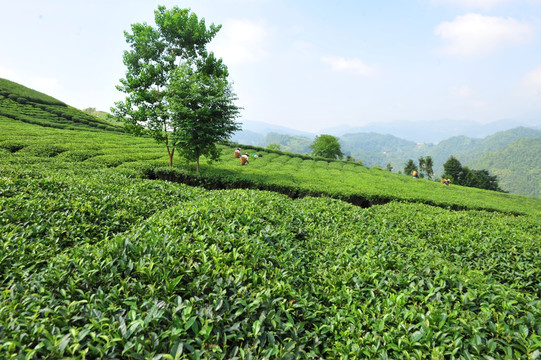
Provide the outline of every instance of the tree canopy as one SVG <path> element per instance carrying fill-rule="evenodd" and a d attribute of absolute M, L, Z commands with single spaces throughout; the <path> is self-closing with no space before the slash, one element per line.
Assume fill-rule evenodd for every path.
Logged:
<path fill-rule="evenodd" d="M 200 156 L 204 155 L 210 160 L 215 160 L 219 158 L 219 153 L 215 142 L 228 140 L 229 135 L 241 128 L 233 121 L 239 112 L 239 108 L 233 104 L 236 98 L 227 79 L 228 71 L 221 59 L 216 59 L 211 52 L 210 54 L 200 59 L 193 65 L 188 62 L 179 67 L 173 74 L 167 98 L 169 102 L 172 116 L 172 121 L 175 126 L 174 139 L 179 151 L 180 155 L 187 159 L 196 161 L 198 173 Z"/>
<path fill-rule="evenodd" d="M 413 171 L 417 171 L 418 170 L 417 166 L 412 159 L 409 159 L 404 168 L 404 174 L 408 175 L 412 175 Z"/>
<path fill-rule="evenodd" d="M 124 121 L 127 130 L 138 135 L 146 133 L 166 146 L 169 156 L 169 165 L 172 166 L 174 153 L 177 148 L 182 155 L 190 159 L 199 159 L 199 155 L 211 155 L 215 152 L 209 144 L 225 139 L 237 128 L 234 119 L 238 114 L 238 109 L 232 104 L 236 98 L 227 81 L 228 72 L 226 66 L 206 51 L 206 46 L 214 37 L 222 26 L 212 24 L 207 27 L 205 21 L 189 10 L 176 7 L 168 9 L 161 5 L 154 13 L 156 27 L 143 23 L 132 24 L 131 33 L 125 32 L 125 38 L 131 49 L 124 52 L 123 61 L 127 68 L 125 78 L 121 79 L 117 89 L 127 94 L 125 101 L 117 102 L 112 110 L 113 114 Z M 203 135 L 201 127 L 195 126 L 195 121 L 200 125 L 205 123 Z"/>
<path fill-rule="evenodd" d="M 314 141 L 310 146 L 313 156 L 320 156 L 326 158 L 338 159 L 342 159 L 343 155 L 340 144 L 338 138 L 331 135 L 322 134 L 316 137 Z"/>
<path fill-rule="evenodd" d="M 444 170 L 444 174 L 443 177 L 448 178 L 449 178 L 455 183 L 459 184 L 462 171 L 462 165 L 458 159 L 457 159 L 453 156 L 451 156 L 443 165 Z"/>
<path fill-rule="evenodd" d="M 421 157 L 418 159 L 420 176 L 423 178 L 425 177 L 429 179 L 431 179 L 434 173 L 433 168 L 433 161 L 431 156 L 427 156 L 425 157 Z"/>

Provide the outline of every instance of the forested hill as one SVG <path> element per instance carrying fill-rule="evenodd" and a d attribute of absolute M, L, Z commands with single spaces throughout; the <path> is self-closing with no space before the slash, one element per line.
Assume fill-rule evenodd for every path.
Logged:
<path fill-rule="evenodd" d="M 89 130 L 96 129 L 114 131 L 123 131 L 122 127 L 84 112 L 68 105 L 52 97 L 24 86 L 8 80 L 0 78 L 0 115 L 15 120 L 27 123 L 48 127 L 73 130 L 77 129 L 84 130 Z"/>
<path fill-rule="evenodd" d="M 477 139 L 465 137 L 454 137 L 444 141 L 435 146 L 434 151 L 444 157 L 450 152 L 458 157 L 463 163 L 470 164 L 487 153 L 501 151 L 516 141 L 523 138 L 541 138 L 541 130 L 523 127 L 518 127 L 509 130 L 498 132 L 492 135 L 482 139 Z M 541 163 L 538 165 L 541 167 Z"/>
<path fill-rule="evenodd" d="M 486 153 L 470 164 L 474 168 L 490 169 L 491 173 L 497 175 L 501 187 L 513 193 L 523 194 L 536 197 L 541 197 L 541 137 L 535 138 L 521 138 L 510 144 L 498 151 Z"/>
<path fill-rule="evenodd" d="M 535 150 L 541 148 L 541 131 L 523 127 L 512 129 L 496 133 L 483 139 L 475 139 L 464 137 L 455 137 L 442 142 L 432 149 L 434 162 L 438 164 L 446 160 L 452 153 L 462 164 L 474 169 L 485 169 L 498 177 L 500 186 L 503 190 L 518 194 L 541 197 L 539 177 L 534 174 L 541 174 L 541 152 Z"/>

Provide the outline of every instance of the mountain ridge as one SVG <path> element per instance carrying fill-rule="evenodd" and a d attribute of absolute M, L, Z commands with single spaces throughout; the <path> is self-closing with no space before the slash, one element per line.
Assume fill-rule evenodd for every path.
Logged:
<path fill-rule="evenodd" d="M 518 127 L 525 127 L 537 130 L 541 130 L 541 122 L 537 123 L 528 123 L 517 121 L 510 119 L 503 119 L 487 123 L 483 123 L 472 121 L 446 119 L 426 121 L 397 121 L 380 123 L 374 122 L 361 126 L 341 125 L 325 128 L 319 131 L 302 131 L 289 127 L 271 124 L 259 121 L 254 121 L 245 119 L 241 121 L 242 129 L 239 133 L 243 131 L 248 131 L 259 134 L 264 136 L 270 132 L 289 135 L 302 136 L 309 138 L 313 138 L 319 134 L 327 134 L 339 137 L 349 134 L 362 133 L 378 133 L 384 135 L 392 135 L 398 138 L 413 141 L 417 143 L 428 143 L 435 144 L 452 137 L 461 135 L 473 138 L 484 138 L 497 132 L 507 130 Z"/>

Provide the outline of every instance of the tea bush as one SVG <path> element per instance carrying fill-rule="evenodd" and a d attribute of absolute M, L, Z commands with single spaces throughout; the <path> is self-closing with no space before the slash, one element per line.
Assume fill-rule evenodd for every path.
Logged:
<path fill-rule="evenodd" d="M 233 147 L 223 146 L 222 162 L 202 166 L 202 175 L 196 175 L 188 164 L 180 163 L 169 169 L 165 149 L 151 140 L 112 132 L 57 129 L 34 125 L 0 116 L 0 213 L 0 354 L 7 359 L 73 358 L 161 359 L 295 359 L 299 358 L 358 359 L 537 359 L 541 352 L 541 228 L 539 199 L 437 184 L 348 163 L 310 159 L 269 152 L 242 167 L 232 156 Z M 185 182 L 195 187 L 159 179 Z"/>
<path fill-rule="evenodd" d="M 490 353 L 492 357 L 532 357 L 539 349 L 541 310 L 539 303 L 539 238 L 516 229 L 541 230 L 539 223 L 529 219 L 481 212 L 465 214 L 426 206 L 393 203 L 365 210 L 326 198 L 309 198 L 294 201 L 280 195 L 253 190 L 197 191 L 195 198 L 190 188 L 179 185 L 177 190 L 190 192 L 128 231 L 97 243 L 81 242 L 49 258 L 46 265 L 25 274 L 24 282 L 13 279 L 2 293 L 2 339 L 25 339 L 25 342 L 6 341 L 1 349 L 13 354 L 62 357 L 73 356 L 139 358 L 163 357 L 178 358 L 338 358 L 342 357 L 361 358 L 468 358 Z M 496 262 L 505 263 L 515 243 L 497 243 L 500 236 L 471 239 L 471 219 L 477 230 L 514 228 L 524 250 L 535 251 L 514 263 L 526 270 L 523 279 L 515 279 L 516 272 L 492 267 Z M 486 248 L 492 259 L 470 256 Z M 414 226 L 424 218 L 434 221 Z M 451 246 L 443 240 L 450 237 Z"/>

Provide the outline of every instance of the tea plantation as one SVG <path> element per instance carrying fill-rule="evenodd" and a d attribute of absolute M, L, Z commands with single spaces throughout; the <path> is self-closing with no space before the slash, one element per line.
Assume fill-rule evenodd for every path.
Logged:
<path fill-rule="evenodd" d="M 165 149 L 151 139 L 131 137 L 104 123 L 107 130 L 81 123 L 63 127 L 45 114 L 18 115 L 0 116 L 0 358 L 11 359 L 423 359 L 541 359 L 541 199 L 438 184 L 339 161 L 331 162 L 259 149 L 246 150 L 264 154 L 243 167 L 232 155 L 234 146 L 223 146 L 222 162 L 203 166 L 200 176 L 178 158 L 170 170 Z"/>

